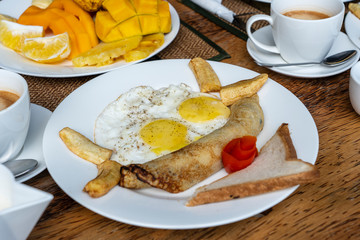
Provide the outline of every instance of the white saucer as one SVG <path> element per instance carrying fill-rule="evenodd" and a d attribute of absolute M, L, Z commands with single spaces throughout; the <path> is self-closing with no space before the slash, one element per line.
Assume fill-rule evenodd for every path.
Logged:
<path fill-rule="evenodd" d="M 40 173 L 46 169 L 46 165 L 43 154 L 42 142 L 43 138 L 44 131 L 48 121 L 52 113 L 51 111 L 41 106 L 35 104 L 31 104 L 31 116 L 29 129 L 27 137 L 24 146 L 22 150 L 16 159 L 32 158 L 38 160 L 38 164 L 36 168 L 32 171 L 24 175 L 17 178 L 16 179 L 17 182 L 23 182 L 28 180 L 32 178 Z"/>
<path fill-rule="evenodd" d="M 357 55 L 350 61 L 346 63 L 336 67 L 329 67 L 318 65 L 297 66 L 281 67 L 269 67 L 269 69 L 282 74 L 294 77 L 311 78 L 318 78 L 332 76 L 338 74 L 347 70 L 351 68 L 359 59 L 359 51 L 356 46 L 352 43 L 346 34 L 340 32 L 339 36 L 336 39 L 332 48 L 328 54 L 331 55 L 343 51 L 353 49 L 358 51 Z M 255 46 L 253 42 L 249 38 L 247 42 L 247 49 L 251 57 L 255 60 L 259 62 L 270 63 L 276 64 L 277 63 L 286 63 L 279 54 L 271 53 L 263 50 Z M 275 45 L 272 34 L 270 24 L 258 30 L 253 33 L 254 37 L 259 40 L 259 41 L 269 45 Z"/>

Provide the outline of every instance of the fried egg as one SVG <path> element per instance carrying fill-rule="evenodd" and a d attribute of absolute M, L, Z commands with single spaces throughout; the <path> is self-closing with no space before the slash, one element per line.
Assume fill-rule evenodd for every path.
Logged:
<path fill-rule="evenodd" d="M 230 114 L 230 110 L 217 98 L 209 94 L 192 91 L 190 87 L 185 84 L 174 85 L 156 90 L 148 86 L 141 86 L 133 88 L 119 97 L 107 106 L 97 118 L 95 124 L 94 137 L 95 141 L 98 145 L 114 150 L 111 159 L 118 162 L 123 165 L 136 164 L 141 164 L 177 150 L 221 127 L 226 123 Z"/>

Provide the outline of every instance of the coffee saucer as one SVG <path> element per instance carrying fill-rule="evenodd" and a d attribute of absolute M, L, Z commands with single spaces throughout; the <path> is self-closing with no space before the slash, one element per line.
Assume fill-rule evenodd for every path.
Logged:
<path fill-rule="evenodd" d="M 333 67 L 328 67 L 316 64 L 312 65 L 297 66 L 279 67 L 269 67 L 270 70 L 289 76 L 295 77 L 308 78 L 319 78 L 331 76 L 341 73 L 351 68 L 359 59 L 360 54 L 357 48 L 350 40 L 346 34 L 340 32 L 331 49 L 328 55 L 331 55 L 342 51 L 349 50 L 356 50 L 358 51 L 356 56 L 348 62 L 339 66 Z M 247 41 L 247 49 L 251 57 L 255 60 L 259 62 L 276 64 L 279 63 L 286 63 L 279 54 L 271 53 L 267 51 L 261 49 L 256 46 L 249 38 Z M 271 26 L 269 25 L 257 30 L 253 33 L 254 37 L 259 41 L 265 44 L 271 45 L 275 45 L 271 30 Z"/>
<path fill-rule="evenodd" d="M 52 113 L 51 111 L 41 106 L 31 103 L 31 116 L 29 130 L 23 148 L 19 154 L 14 161 L 18 159 L 32 158 L 38 160 L 38 164 L 36 168 L 24 175 L 17 178 L 16 179 L 17 182 L 23 182 L 28 180 L 32 178 L 40 173 L 46 169 L 46 165 L 43 154 L 43 150 L 42 143 L 44 131 L 48 121 Z"/>

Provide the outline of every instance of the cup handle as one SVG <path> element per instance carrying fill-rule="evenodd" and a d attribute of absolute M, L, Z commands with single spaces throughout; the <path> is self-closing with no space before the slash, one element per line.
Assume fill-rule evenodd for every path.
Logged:
<path fill-rule="evenodd" d="M 270 52 L 280 54 L 280 53 L 276 46 L 267 45 L 260 42 L 254 38 L 252 33 L 251 30 L 251 26 L 252 26 L 254 22 L 262 20 L 264 20 L 270 23 L 271 26 L 273 24 L 273 20 L 271 16 L 266 15 L 262 14 L 257 14 L 259 15 L 255 15 L 249 18 L 246 25 L 246 30 L 249 37 L 254 44 L 258 47 Z"/>

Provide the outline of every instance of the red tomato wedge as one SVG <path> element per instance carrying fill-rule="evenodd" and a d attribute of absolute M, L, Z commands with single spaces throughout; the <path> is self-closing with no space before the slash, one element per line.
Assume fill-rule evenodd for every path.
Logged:
<path fill-rule="evenodd" d="M 258 154 L 258 151 L 256 147 L 256 140 L 257 140 L 255 136 L 245 136 L 241 138 L 234 139 L 227 144 L 224 148 L 222 152 L 222 159 L 225 170 L 230 173 L 243 169 L 250 165 Z"/>

